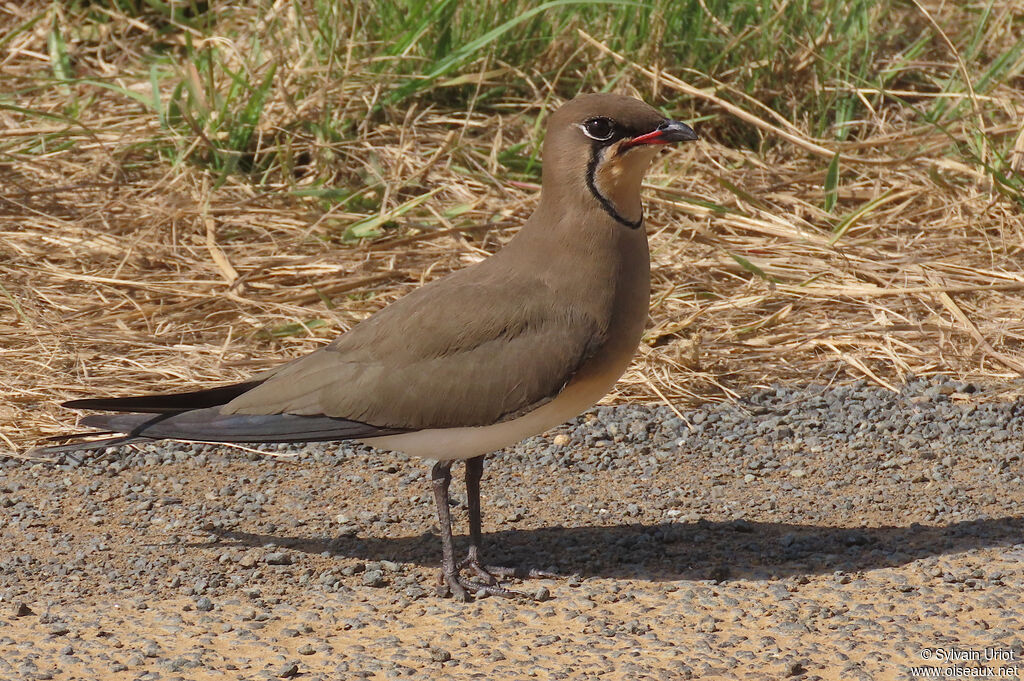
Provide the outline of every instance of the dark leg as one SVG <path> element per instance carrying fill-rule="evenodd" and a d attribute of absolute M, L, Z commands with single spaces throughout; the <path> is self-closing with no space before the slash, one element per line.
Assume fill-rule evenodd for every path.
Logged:
<path fill-rule="evenodd" d="M 451 461 L 439 461 L 432 467 L 432 485 L 439 521 L 442 545 L 442 568 L 443 578 L 455 599 L 463 602 L 467 600 L 467 593 L 460 580 L 454 558 L 453 538 L 451 517 L 449 505 L 449 488 L 451 480 Z"/>
<path fill-rule="evenodd" d="M 484 455 L 466 460 L 465 481 L 467 492 L 467 502 L 469 518 L 470 537 L 471 541 L 467 556 L 458 567 L 463 568 L 470 568 L 489 585 L 497 585 L 499 577 L 516 577 L 520 578 L 555 577 L 553 574 L 531 569 L 526 570 L 507 567 L 483 566 L 479 559 L 482 542 L 482 519 L 480 499 L 480 482 L 482 478 L 484 465 Z M 510 590 L 502 589 L 505 596 L 522 595 Z"/>
<path fill-rule="evenodd" d="M 479 557 L 482 541 L 482 522 L 480 498 L 480 483 L 483 473 L 484 455 L 466 460 L 465 465 L 465 479 L 469 520 L 470 538 L 470 545 L 467 556 L 460 564 L 460 568 L 470 568 L 489 585 L 496 585 L 498 581 L 497 576 L 513 576 L 514 570 L 485 567 L 480 564 Z"/>
<path fill-rule="evenodd" d="M 484 455 L 466 460 L 465 465 L 465 479 L 469 520 L 470 544 L 468 555 L 465 564 L 478 568 L 478 558 L 482 540 L 482 523 L 480 497 L 480 483 L 483 473 Z"/>

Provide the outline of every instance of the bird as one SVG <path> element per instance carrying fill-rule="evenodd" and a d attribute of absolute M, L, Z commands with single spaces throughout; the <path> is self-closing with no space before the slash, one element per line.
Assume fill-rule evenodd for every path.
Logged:
<path fill-rule="evenodd" d="M 512 597 L 523 595 L 505 585 L 508 577 L 530 574 L 483 564 L 480 493 L 485 456 L 570 420 L 596 404 L 625 372 L 641 339 L 649 308 L 650 264 L 640 185 L 653 159 L 665 145 L 699 139 L 693 128 L 628 95 L 589 92 L 567 101 L 550 114 L 542 149 L 542 184 L 537 207 L 510 241 L 493 255 L 422 286 L 370 316 L 322 348 L 239 383 L 185 392 L 71 400 L 63 407 L 109 412 L 84 416 L 79 424 L 104 430 L 90 434 L 114 436 L 39 449 L 44 452 L 83 450 L 165 439 L 229 443 L 273 443 L 356 440 L 368 445 L 432 461 L 431 482 L 439 523 L 442 553 L 439 588 L 462 602 L 483 594 Z M 464 461 L 470 543 L 465 560 L 456 560 L 448 495 L 454 462 Z"/>

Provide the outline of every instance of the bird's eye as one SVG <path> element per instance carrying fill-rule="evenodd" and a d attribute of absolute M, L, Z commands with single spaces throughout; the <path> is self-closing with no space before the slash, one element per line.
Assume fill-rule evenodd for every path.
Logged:
<path fill-rule="evenodd" d="M 601 117 L 596 117 L 585 120 L 581 127 L 584 133 L 592 139 L 599 141 L 606 141 L 612 138 L 615 132 L 615 125 L 613 121 L 607 118 Z"/>

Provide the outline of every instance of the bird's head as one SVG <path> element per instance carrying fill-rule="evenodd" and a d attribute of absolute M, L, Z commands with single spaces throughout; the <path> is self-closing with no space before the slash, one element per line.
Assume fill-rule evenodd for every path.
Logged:
<path fill-rule="evenodd" d="M 650 164 L 662 145 L 698 139 L 696 133 L 686 124 L 667 118 L 645 103 L 629 96 L 610 94 L 587 94 L 578 96 L 560 107 L 549 119 L 543 152 L 543 201 L 563 203 L 573 196 L 580 196 L 624 226 L 637 229 L 642 223 L 641 183 Z"/>

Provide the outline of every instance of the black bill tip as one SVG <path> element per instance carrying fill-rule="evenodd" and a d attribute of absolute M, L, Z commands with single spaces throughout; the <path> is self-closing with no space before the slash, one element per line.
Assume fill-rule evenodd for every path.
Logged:
<path fill-rule="evenodd" d="M 666 120 L 653 131 L 636 137 L 626 143 L 626 147 L 655 144 L 667 144 L 679 142 L 692 141 L 699 139 L 697 133 L 688 125 L 679 121 L 671 120 Z"/>

